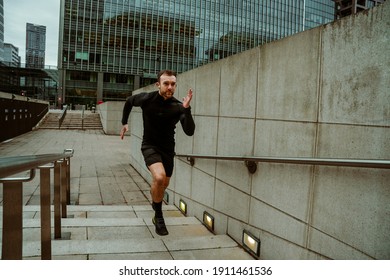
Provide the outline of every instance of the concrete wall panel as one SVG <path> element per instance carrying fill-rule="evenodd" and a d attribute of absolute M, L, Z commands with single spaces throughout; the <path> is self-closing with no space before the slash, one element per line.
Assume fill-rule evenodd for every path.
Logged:
<path fill-rule="evenodd" d="M 193 153 L 193 148 L 195 137 L 189 136 L 184 133 L 181 123 L 179 121 L 176 126 L 176 134 L 175 138 L 176 146 L 175 145 L 177 154 L 178 153 L 189 154 Z M 196 125 L 197 121 L 195 117 L 194 116 L 194 121 Z M 195 130 L 197 133 L 197 125 L 196 126 Z"/>
<path fill-rule="evenodd" d="M 318 253 L 327 258 L 341 260 L 369 260 L 373 259 L 362 252 L 348 245 L 343 242 L 337 240 L 325 233 L 312 228 L 310 232 L 309 239 L 310 237 L 308 248 L 313 251 Z"/>
<path fill-rule="evenodd" d="M 233 155 L 231 156 L 244 155 L 253 155 L 253 143 L 254 123 L 254 119 L 227 118 L 219 117 L 218 138 L 218 143 L 217 154 L 226 156 Z"/>
<path fill-rule="evenodd" d="M 195 159 L 195 163 L 194 167 L 210 175 L 215 176 L 216 174 L 216 166 L 217 162 L 216 160 L 208 159 Z M 186 162 L 189 164 L 189 163 L 187 160 Z"/>
<path fill-rule="evenodd" d="M 218 115 L 219 109 L 219 105 L 220 79 L 221 63 L 217 62 L 217 63 L 208 64 L 197 69 L 193 70 L 196 74 L 196 97 L 194 98 L 195 104 L 194 102 L 195 109 L 194 113 L 197 115 L 215 116 Z"/>
<path fill-rule="evenodd" d="M 389 189 L 390 175 L 390 171 L 353 168 L 331 167 L 318 167 L 314 196 L 312 224 L 314 228 L 326 233 L 335 238 L 354 248 L 358 248 L 373 258 L 386 259 L 390 259 L 390 241 L 389 237 L 390 227 L 390 194 Z"/>
<path fill-rule="evenodd" d="M 289 120 L 314 121 L 317 119 L 318 96 L 318 70 L 320 29 L 317 28 L 282 39 L 262 46 L 260 50 L 260 60 L 258 78 L 257 118 Z"/>
<path fill-rule="evenodd" d="M 104 103 L 97 105 L 97 110 L 99 113 L 104 132 L 109 135 L 114 135 L 119 133 L 122 127 L 121 121 L 124 102 L 104 102 Z M 131 134 L 128 131 L 127 135 Z"/>
<path fill-rule="evenodd" d="M 256 120 L 255 142 L 254 153 L 257 156 L 270 156 L 293 157 L 312 157 L 315 149 L 316 125 L 312 123 L 280 121 Z"/>
<path fill-rule="evenodd" d="M 186 96 L 187 94 L 189 89 L 193 89 L 193 98 L 191 102 L 191 109 L 195 111 L 196 104 L 195 100 L 197 97 L 198 92 L 196 86 L 196 71 L 190 71 L 180 74 L 180 79 L 177 79 L 177 88 L 175 93 L 175 97 L 182 102 L 182 98 Z"/>
<path fill-rule="evenodd" d="M 262 163 L 258 165 L 258 170 L 252 177 L 252 196 L 262 201 L 266 201 L 270 205 L 303 221 L 308 222 L 308 216 L 311 198 L 310 197 L 310 190 L 312 178 L 312 166 L 302 165 L 273 164 Z"/>
<path fill-rule="evenodd" d="M 175 191 L 180 194 L 187 197 L 191 197 L 192 175 L 192 170 L 191 166 L 187 164 L 180 160 L 176 160 L 175 163 L 176 169 L 175 167 L 174 173 L 175 171 Z"/>
<path fill-rule="evenodd" d="M 326 124 L 319 124 L 318 157 L 343 158 L 354 158 L 377 159 L 390 159 L 390 129 L 381 127 L 371 126 L 338 125 Z"/>
<path fill-rule="evenodd" d="M 306 235 L 307 227 L 304 223 L 269 205 L 263 202 L 253 198 L 250 198 L 250 211 L 249 224 L 257 228 L 261 228 L 263 230 L 273 234 L 283 239 L 288 240 L 292 242 L 301 246 L 304 246 L 306 241 Z"/>
<path fill-rule="evenodd" d="M 306 259 L 315 260 L 320 260 L 327 259 L 317 254 L 312 251 L 309 251 L 303 247 L 292 243 L 286 240 L 282 240 L 274 235 L 264 232 L 260 233 L 260 238 L 262 241 L 261 259 L 272 260 L 289 260 L 293 259 L 308 260 Z"/>
<path fill-rule="evenodd" d="M 322 80 L 321 121 L 325 122 L 382 125 L 390 126 L 390 100 L 389 96 L 390 82 L 390 60 L 389 56 L 390 50 L 390 5 L 386 4 L 381 7 L 375 8 L 375 12 L 366 12 L 360 13 L 353 17 L 346 18 L 326 26 L 323 32 L 322 73 Z"/>
<path fill-rule="evenodd" d="M 209 175 L 197 169 L 193 169 L 192 186 L 193 191 L 192 192 L 192 196 L 190 197 L 196 201 L 202 201 L 203 204 L 209 207 L 213 208 L 214 206 L 215 183 L 215 177 Z M 202 221 L 202 216 L 201 219 Z"/>
<path fill-rule="evenodd" d="M 194 146 L 193 150 L 195 154 L 205 154 L 214 155 L 217 153 L 218 125 L 218 119 L 214 117 L 200 116 L 196 116 L 196 126 L 195 135 L 193 136 L 194 140 Z M 178 145 L 177 147 L 177 151 L 182 151 Z"/>
<path fill-rule="evenodd" d="M 256 99 L 258 62 L 259 60 L 259 48 L 255 48 L 247 52 L 232 56 L 222 60 L 221 71 L 220 111 L 220 115 L 230 117 L 239 117 L 254 118 L 256 113 L 256 103 L 252 101 Z M 245 65 L 245 68 L 238 66 Z"/>
<path fill-rule="evenodd" d="M 249 216 L 249 206 L 250 196 L 222 182 L 217 180 L 215 190 L 215 204 L 214 208 L 219 211 L 241 221 L 248 222 Z"/>
<path fill-rule="evenodd" d="M 244 162 L 242 161 L 225 161 L 221 160 L 217 161 L 217 165 L 216 176 L 219 180 L 228 184 L 250 195 L 251 189 L 251 177 L 249 172 Z"/>

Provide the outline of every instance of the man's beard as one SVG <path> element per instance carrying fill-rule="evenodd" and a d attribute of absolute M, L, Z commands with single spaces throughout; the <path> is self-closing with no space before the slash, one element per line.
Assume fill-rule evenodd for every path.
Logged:
<path fill-rule="evenodd" d="M 163 96 L 165 99 L 172 98 L 174 94 L 174 92 L 170 91 L 166 91 L 164 92 L 160 92 L 161 96 Z"/>

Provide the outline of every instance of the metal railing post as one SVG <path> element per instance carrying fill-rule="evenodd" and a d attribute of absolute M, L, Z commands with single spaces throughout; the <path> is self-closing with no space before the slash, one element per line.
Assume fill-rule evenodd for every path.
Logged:
<path fill-rule="evenodd" d="M 22 202 L 23 192 L 22 188 L 23 184 L 22 182 L 3 182 L 3 197 L 4 201 L 3 210 L 3 225 L 2 248 L 2 260 L 18 260 L 22 259 L 23 224 L 22 209 L 23 209 Z"/>
<path fill-rule="evenodd" d="M 66 199 L 67 197 L 67 205 L 70 205 L 71 200 L 70 195 L 70 158 L 68 158 L 66 159 L 67 167 L 66 172 L 67 182 L 66 186 L 67 194 Z"/>
<path fill-rule="evenodd" d="M 64 105 L 63 107 L 63 111 L 61 115 L 58 120 L 58 124 L 59 124 L 58 128 L 60 129 L 63 122 L 66 116 L 67 110 L 67 105 Z"/>
<path fill-rule="evenodd" d="M 61 200 L 61 217 L 63 218 L 67 218 L 67 183 L 68 185 L 67 178 L 67 162 L 64 158 L 61 162 L 61 173 L 60 171 L 61 176 L 60 193 L 61 191 L 60 198 L 61 196 L 60 202 Z"/>
<path fill-rule="evenodd" d="M 30 176 L 26 178 L 0 178 L 0 182 L 3 183 L 3 221 L 2 244 L 2 259 L 7 260 L 21 260 L 23 255 L 23 182 L 27 182 L 33 179 L 35 175 L 35 169 L 30 169 Z"/>
<path fill-rule="evenodd" d="M 54 165 L 54 238 L 56 239 L 60 239 L 61 237 L 61 165 L 59 162 L 55 162 Z"/>
<path fill-rule="evenodd" d="M 50 169 L 54 166 L 43 166 L 39 167 L 40 171 L 40 206 L 41 228 L 41 260 L 50 260 L 52 255 L 51 244 L 51 211 L 50 206 L 51 208 L 50 193 Z"/>
<path fill-rule="evenodd" d="M 84 127 L 84 117 L 85 105 L 82 106 L 81 118 L 82 124 L 82 128 L 81 128 L 83 131 Z"/>
<path fill-rule="evenodd" d="M 67 157 L 63 160 L 65 160 L 67 165 L 66 172 L 67 181 L 66 186 L 66 191 L 67 189 L 66 195 L 67 205 L 70 205 L 71 200 L 70 193 L 70 157 Z M 69 154 L 73 155 L 74 151 L 73 149 L 65 149 L 64 152 L 65 154 Z"/>

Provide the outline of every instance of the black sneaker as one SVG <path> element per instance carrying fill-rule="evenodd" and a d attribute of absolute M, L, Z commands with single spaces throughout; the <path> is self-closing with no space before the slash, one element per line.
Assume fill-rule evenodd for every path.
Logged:
<path fill-rule="evenodd" d="M 159 218 L 154 217 L 153 216 L 152 221 L 155 226 L 155 230 L 157 234 L 162 236 L 164 235 L 168 235 L 168 231 L 166 227 L 165 222 L 163 217 Z"/>

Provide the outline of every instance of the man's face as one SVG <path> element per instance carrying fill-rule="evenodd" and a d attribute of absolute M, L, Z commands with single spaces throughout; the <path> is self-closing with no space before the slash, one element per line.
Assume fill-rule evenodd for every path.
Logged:
<path fill-rule="evenodd" d="M 159 92 L 160 94 L 165 100 L 173 97 L 176 87 L 176 77 L 174 76 L 169 76 L 165 74 L 164 74 L 160 76 L 159 82 L 156 83 L 157 87 L 159 88 Z"/>

